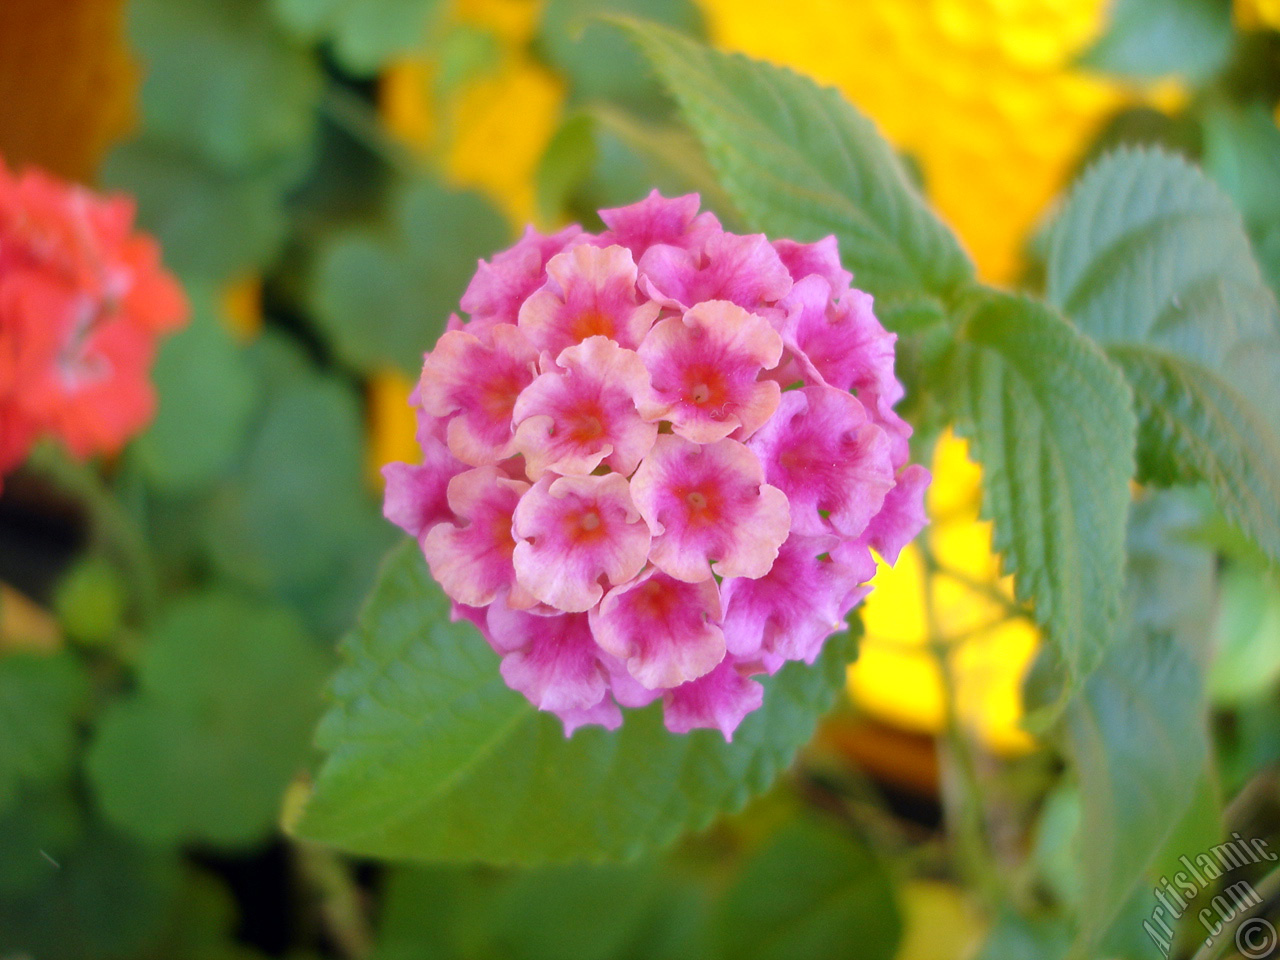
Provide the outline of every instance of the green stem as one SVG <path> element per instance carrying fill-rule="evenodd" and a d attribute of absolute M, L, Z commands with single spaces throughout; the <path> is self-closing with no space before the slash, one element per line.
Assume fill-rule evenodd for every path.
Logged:
<path fill-rule="evenodd" d="M 409 150 L 390 136 L 367 101 L 351 91 L 333 82 L 325 88 L 320 103 L 321 110 L 329 120 L 394 170 L 412 176 L 421 175 L 423 167 Z"/>
<path fill-rule="evenodd" d="M 1003 901 L 1003 885 L 991 860 L 977 764 L 966 729 L 960 716 L 956 695 L 957 681 L 951 658 L 954 645 L 939 641 L 941 633 L 930 583 L 936 569 L 926 554 L 925 615 L 931 650 L 938 667 L 941 681 L 946 752 L 953 764 L 959 783 L 949 791 L 944 777 L 943 795 L 948 821 L 954 827 L 958 857 L 963 871 L 978 890 L 986 905 L 993 913 Z"/>
<path fill-rule="evenodd" d="M 1004 611 L 1007 618 L 1027 618 L 1030 612 L 1027 608 L 1010 599 L 993 584 L 980 581 L 968 574 L 950 567 L 938 561 L 926 547 L 922 546 L 921 551 L 931 574 L 944 576 L 955 581 L 966 588 L 999 605 Z"/>
<path fill-rule="evenodd" d="M 1253 890 L 1261 900 L 1254 909 L 1242 911 L 1228 922 L 1223 927 L 1209 942 L 1202 944 L 1191 960 L 1212 960 L 1230 946 L 1234 946 L 1236 930 L 1248 920 L 1265 910 L 1280 893 L 1280 868 L 1276 868 L 1267 874 Z"/>
<path fill-rule="evenodd" d="M 344 955 L 351 960 L 365 960 L 373 951 L 373 936 L 363 903 L 363 894 L 351 875 L 350 867 L 332 851 L 319 846 L 303 842 L 293 844 L 299 872 L 317 896 L 319 913 L 328 932 Z"/>
<path fill-rule="evenodd" d="M 32 468 L 49 476 L 58 487 L 76 497 L 88 511 L 93 534 L 119 561 L 126 569 L 140 619 L 148 623 L 155 614 L 159 600 L 159 576 L 145 537 L 136 521 L 123 507 L 98 472 L 92 466 L 69 457 L 59 446 L 45 442 L 34 449 L 27 461 Z"/>

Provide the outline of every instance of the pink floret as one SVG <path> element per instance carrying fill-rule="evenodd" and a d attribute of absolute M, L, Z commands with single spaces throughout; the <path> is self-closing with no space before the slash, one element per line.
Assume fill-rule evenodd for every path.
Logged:
<path fill-rule="evenodd" d="M 910 428 L 893 409 L 903 392 L 893 370 L 895 337 L 879 325 L 870 296 L 853 288 L 832 237 L 809 243 L 730 234 L 690 195 L 667 200 L 654 192 L 637 204 L 600 212 L 608 230 L 593 236 L 574 226 L 549 237 L 530 230 L 514 247 L 481 264 L 445 334 L 426 358 L 413 402 L 419 418 L 420 463 L 387 465 L 385 515 L 419 541 L 432 572 L 453 603 L 453 617 L 472 622 L 500 658 L 502 679 L 537 708 L 558 715 L 568 735 L 584 724 L 615 729 L 627 712 L 659 702 L 670 731 L 715 730 L 728 739 L 767 694 L 756 676 L 775 673 L 789 662 L 812 664 L 868 591 L 878 555 L 890 563 L 923 526 L 928 471 L 908 463 Z"/>

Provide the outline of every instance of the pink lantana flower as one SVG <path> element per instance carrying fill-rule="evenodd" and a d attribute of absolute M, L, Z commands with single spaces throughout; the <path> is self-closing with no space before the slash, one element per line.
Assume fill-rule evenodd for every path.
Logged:
<path fill-rule="evenodd" d="M 501 659 L 501 676 L 536 707 L 559 715 L 568 735 L 581 725 L 619 726 L 624 712 L 660 701 L 669 730 L 714 729 L 728 739 L 766 695 L 758 679 L 794 661 L 812 664 L 869 590 L 877 555 L 890 563 L 923 526 L 927 470 L 907 462 L 910 428 L 892 409 L 903 393 L 894 373 L 894 337 L 877 322 L 870 296 L 853 288 L 832 237 L 810 244 L 727 233 L 694 195 L 667 200 L 656 193 L 631 206 L 600 212 L 608 230 L 594 236 L 575 226 L 547 238 L 529 230 L 514 247 L 481 264 L 456 314 L 425 361 L 415 403 L 422 462 L 387 465 L 386 516 L 419 541 L 433 574 L 454 603 L 454 617 L 473 622 Z"/>

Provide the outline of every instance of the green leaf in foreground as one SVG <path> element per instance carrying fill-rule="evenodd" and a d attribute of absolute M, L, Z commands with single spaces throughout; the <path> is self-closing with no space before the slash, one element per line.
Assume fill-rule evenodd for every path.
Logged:
<path fill-rule="evenodd" d="M 1135 504 L 1129 535 L 1128 625 L 1124 642 L 1114 644 L 1066 711 L 1066 748 L 1079 777 L 1081 804 L 1081 956 L 1097 956 L 1093 949 L 1142 877 L 1174 833 L 1203 784 L 1209 748 L 1203 672 L 1213 603 L 1213 557 L 1205 548 L 1186 543 L 1180 532 L 1198 519 L 1196 510 L 1171 494 L 1157 494 Z"/>
<path fill-rule="evenodd" d="M 243 601 L 229 594 L 211 593 L 177 601 L 163 614 L 145 646 L 139 668 L 140 692 L 113 704 L 104 715 L 87 761 L 90 775 L 106 815 L 138 837 L 155 843 L 194 840 L 224 844 L 251 843 L 265 836 L 274 825 L 284 788 L 306 757 L 308 732 L 318 713 L 326 659 L 289 613 Z"/>
<path fill-rule="evenodd" d="M 76 740 L 76 725 L 87 691 L 87 683 L 74 658 L 67 654 L 45 655 L 14 653 L 0 656 L 0 730 L 5 731 L 0 738 L 0 811 L 11 806 L 21 785 L 47 783 L 64 775 L 71 768 Z"/>
<path fill-rule="evenodd" d="M 797 960 L 854 955 L 863 960 L 890 960 L 896 953 L 902 925 L 889 876 L 868 849 L 845 831 L 819 821 L 799 820 L 785 826 L 769 844 L 749 860 L 720 905 L 719 916 L 725 956 L 740 960 Z"/>
<path fill-rule="evenodd" d="M 922 291 L 945 296 L 972 279 L 973 267 L 954 237 L 926 205 L 904 171 L 894 151 L 866 118 L 837 93 L 785 68 L 710 49 L 671 30 L 648 23 L 629 22 L 628 28 L 680 105 L 725 188 L 751 225 L 770 234 L 810 241 L 835 233 L 845 265 L 854 272 L 857 285 L 887 301 L 919 297 Z"/>
<path fill-rule="evenodd" d="M 975 457 L 984 467 L 983 513 L 994 522 L 994 548 L 1003 555 L 1007 570 L 1015 574 L 1018 600 L 1033 603 L 1035 617 L 1044 627 L 1068 676 L 1084 676 L 1096 664 L 1117 632 L 1124 565 L 1124 532 L 1136 430 L 1128 388 L 1104 355 L 1055 312 L 1032 300 L 989 292 L 972 305 L 954 354 L 955 413 L 959 431 L 972 441 Z"/>
<path fill-rule="evenodd" d="M 847 639 L 832 639 L 815 667 L 794 663 L 766 682 L 764 706 L 745 720 L 729 745 L 714 731 L 675 735 L 663 728 L 659 705 L 629 714 L 618 732 L 586 727 L 566 740 L 559 719 L 536 710 L 501 680 L 497 658 L 469 624 L 449 622 L 449 606 L 412 542 L 392 552 L 356 630 L 344 642 L 345 662 L 332 684 L 333 705 L 319 728 L 317 743 L 327 754 L 312 793 L 292 829 L 298 836 L 379 857 L 514 863 L 625 858 L 672 841 L 681 831 L 705 827 L 718 813 L 740 807 L 751 794 L 764 790 L 812 734 L 817 718 L 842 688 L 850 651 Z"/>
<path fill-rule="evenodd" d="M 1225 194 L 1187 161 L 1156 150 L 1122 150 L 1102 160 L 1081 179 L 1049 233 L 1048 296 L 1087 334 L 1103 345 L 1123 370 L 1133 389 L 1141 424 L 1138 453 L 1140 479 L 1167 484 L 1207 481 L 1224 513 L 1274 559 L 1280 559 L 1280 377 L 1280 312 L 1256 265 L 1242 220 Z"/>

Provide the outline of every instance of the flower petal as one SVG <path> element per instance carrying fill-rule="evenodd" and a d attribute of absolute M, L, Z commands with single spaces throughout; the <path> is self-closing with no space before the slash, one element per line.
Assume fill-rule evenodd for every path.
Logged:
<path fill-rule="evenodd" d="M 637 260 L 653 245 L 661 244 L 684 248 L 697 248 L 713 233 L 722 231 L 715 215 L 708 211 L 699 215 L 700 197 L 695 193 L 669 199 L 663 198 L 655 188 L 644 200 L 627 206 L 600 210 L 599 215 L 609 229 L 600 238 L 601 244 L 616 244 L 626 247 Z"/>
<path fill-rule="evenodd" d="M 637 348 L 657 316 L 660 306 L 638 297 L 636 285 L 637 269 L 629 251 L 621 246 L 598 247 L 584 243 L 555 256 L 547 265 L 548 282 L 525 301 L 519 312 L 519 326 L 537 348 L 554 354 L 591 336 L 603 335 L 628 348 Z"/>
<path fill-rule="evenodd" d="M 481 607 L 493 602 L 500 594 L 510 590 L 509 604 L 520 607 L 530 607 L 535 600 L 516 584 L 512 558 L 515 542 L 512 532 L 512 517 L 519 499 L 530 485 L 509 478 L 496 466 L 484 466 L 461 473 L 450 480 L 447 491 L 449 507 L 464 524 L 440 523 L 430 530 L 422 542 L 422 548 L 433 575 L 451 599 L 462 605 Z"/>
<path fill-rule="evenodd" d="M 653 444 L 658 426 L 641 418 L 635 402 L 649 390 L 649 376 L 637 354 L 602 336 L 594 336 L 561 352 L 554 369 L 544 372 L 518 397 L 513 414 L 516 430 L 514 448 L 524 455 L 529 478 L 537 480 L 549 469 L 563 475 L 590 474 L 602 461 L 619 473 L 630 475 Z"/>
<path fill-rule="evenodd" d="M 607 694 L 607 676 L 599 658 L 599 649 L 592 636 L 587 617 L 584 613 L 546 617 L 512 609 L 498 599 L 488 608 L 487 626 L 495 648 L 505 651 L 500 668 L 504 680 L 540 710 L 583 710 L 596 706 Z"/>
<path fill-rule="evenodd" d="M 763 702 L 763 686 L 743 675 L 730 660 L 726 659 L 714 670 L 701 678 L 678 687 L 668 692 L 664 699 L 664 721 L 669 730 L 676 733 L 685 733 L 698 728 L 719 729 L 728 742 L 747 714 L 759 708 Z"/>
<path fill-rule="evenodd" d="M 901 550 L 914 539 L 928 522 L 924 501 L 926 489 L 931 480 L 929 470 L 915 463 L 902 470 L 893 489 L 886 495 L 882 509 L 869 523 L 865 535 L 870 545 L 890 564 L 896 563 Z"/>
<path fill-rule="evenodd" d="M 563 477 L 545 476 L 526 493 L 515 510 L 513 531 L 517 539 L 513 559 L 518 582 L 539 600 L 562 611 L 583 612 L 596 605 L 603 595 L 602 578 L 615 585 L 633 579 L 644 566 L 650 543 L 650 533 L 633 504 L 626 478 L 615 473 L 601 476 Z"/>
<path fill-rule="evenodd" d="M 875 564 L 866 548 L 841 554 L 842 561 L 832 555 L 841 542 L 834 536 L 805 537 L 793 534 L 783 545 L 771 570 L 760 579 L 727 578 L 721 586 L 727 649 L 738 661 L 759 662 L 772 674 L 787 660 L 815 661 L 827 637 L 842 629 L 849 610 L 870 588 L 861 588 L 875 573 Z"/>
<path fill-rule="evenodd" d="M 716 583 L 710 579 L 697 583 L 684 583 L 651 568 L 635 580 L 611 590 L 590 614 L 592 630 L 597 642 L 605 651 L 622 660 L 631 676 L 642 685 L 653 690 L 675 686 L 706 674 L 725 656 L 725 640 L 719 624 L 721 609 Z"/>
<path fill-rule="evenodd" d="M 641 413 L 648 420 L 668 419 L 677 434 L 705 444 L 739 431 L 740 437 L 747 437 L 775 412 L 781 391 L 776 381 L 759 379 L 761 372 L 777 365 L 784 349 L 782 339 L 764 319 L 724 300 L 700 303 L 679 317 L 671 317 L 656 324 L 638 351 L 650 375 L 651 387 L 639 404 Z"/>
<path fill-rule="evenodd" d="M 435 418 L 448 418 L 447 439 L 449 449 L 458 459 L 472 466 L 489 464 L 505 458 L 512 453 L 512 413 L 517 397 L 535 378 L 537 353 L 516 327 L 503 323 L 491 329 L 492 344 L 487 344 L 466 331 L 447 331 L 425 359 L 419 386 L 420 402 L 425 413 Z"/>
<path fill-rule="evenodd" d="M 551 236 L 544 236 L 529 226 L 520 240 L 512 247 L 495 255 L 490 262 L 480 261 L 476 272 L 461 300 L 461 308 L 472 315 L 472 323 L 486 329 L 497 323 L 516 324 L 520 307 L 527 298 L 544 283 L 547 260 L 578 240 L 582 234 L 581 226 L 573 225 Z"/>
<path fill-rule="evenodd" d="M 751 438 L 749 445 L 763 463 L 767 479 L 785 493 L 791 508 L 792 529 L 805 536 L 834 531 L 848 537 L 860 536 L 873 516 L 879 512 L 894 483 L 890 437 L 869 419 L 862 405 L 854 396 L 828 386 L 813 386 L 785 392 L 776 415 Z"/>
<path fill-rule="evenodd" d="M 729 438 L 701 446 L 675 435 L 661 435 L 631 481 L 631 491 L 637 507 L 655 535 L 648 557 L 657 567 L 676 579 L 693 582 L 709 580 L 715 574 L 724 577 L 760 577 L 769 570 L 790 528 L 787 498 L 780 490 L 764 483 L 764 470 L 756 456 L 744 445 Z"/>
<path fill-rule="evenodd" d="M 420 538 L 437 523 L 452 519 L 453 515 L 448 506 L 447 485 L 453 477 L 467 469 L 466 465 L 457 460 L 438 439 L 427 437 L 422 445 L 423 461 L 420 465 L 397 462 L 387 463 L 381 471 L 386 483 L 383 512 L 385 517 L 415 538 Z"/>
<path fill-rule="evenodd" d="M 794 282 L 799 282 L 809 276 L 816 275 L 827 281 L 831 290 L 838 294 L 843 293 L 852 283 L 853 275 L 843 268 L 840 260 L 837 241 L 833 234 L 821 240 L 806 244 L 787 239 L 774 240 L 773 247 L 788 270 Z"/>
<path fill-rule="evenodd" d="M 638 263 L 641 286 L 650 297 L 671 308 L 683 310 L 708 300 L 727 300 L 750 311 L 771 304 L 783 298 L 792 286 L 791 276 L 774 248 L 763 234 L 741 236 L 723 232 L 710 234 L 699 250 L 661 244 L 650 246 Z"/>

